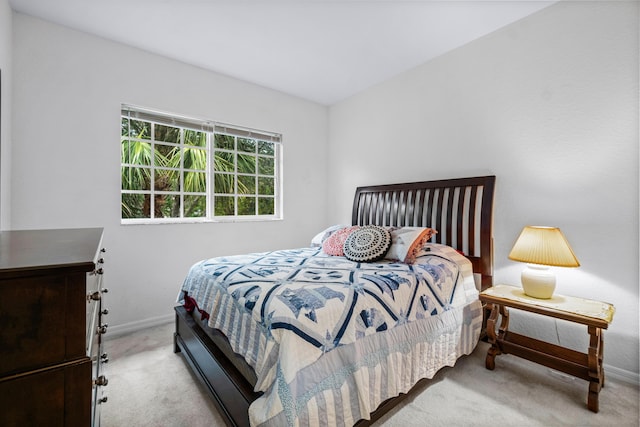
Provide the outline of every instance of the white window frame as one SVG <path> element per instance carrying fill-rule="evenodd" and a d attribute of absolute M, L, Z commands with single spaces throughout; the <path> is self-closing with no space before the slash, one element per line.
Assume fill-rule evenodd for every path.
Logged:
<path fill-rule="evenodd" d="M 128 167 L 149 168 L 151 171 L 150 190 L 123 190 L 122 171 L 120 189 L 121 199 L 123 194 L 148 194 L 150 199 L 150 218 L 123 218 L 121 209 L 121 224 L 153 224 L 262 221 L 283 220 L 282 177 L 282 134 L 264 131 L 206 120 L 187 117 L 129 105 L 121 104 L 121 120 L 127 118 L 149 122 L 155 124 L 180 128 L 180 143 L 155 141 L 153 134 L 143 141 L 151 143 L 151 165 L 147 166 L 137 164 L 123 163 L 121 158 L 121 168 Z M 274 213 L 269 215 L 238 215 L 238 198 L 252 195 L 238 193 L 238 177 L 237 158 L 238 154 L 250 154 L 256 156 L 256 174 L 239 174 L 254 176 L 257 182 L 259 176 L 274 178 Z M 235 214 L 226 216 L 214 215 L 214 199 L 216 195 L 214 191 L 214 158 L 216 150 L 233 153 L 236 167 L 234 173 L 235 190 L 233 193 L 217 194 L 235 198 L 234 205 Z M 207 167 L 205 171 L 184 168 L 183 148 L 191 146 L 184 143 L 184 130 L 192 130 L 206 133 L 206 146 L 200 149 L 206 151 Z M 155 217 L 155 198 L 157 194 L 180 195 L 180 217 Z M 167 167 L 154 165 L 155 144 L 179 147 L 181 152 L 180 159 L 180 167 Z M 157 169 L 174 170 L 179 174 L 179 191 L 159 191 L 155 190 L 154 175 Z M 273 143 L 274 176 L 260 174 L 257 166 L 258 158 L 272 156 L 258 154 L 258 141 Z M 197 193 L 184 191 L 183 180 L 185 171 L 206 172 L 206 193 Z M 202 217 L 184 217 L 184 197 L 190 195 L 206 196 L 206 215 Z M 233 150 L 213 148 L 214 134 L 220 134 L 232 136 L 236 142 Z M 238 150 L 237 138 L 256 139 L 256 153 L 251 153 Z M 258 183 L 256 182 L 254 197 L 258 198 Z M 128 135 L 126 139 L 136 139 Z M 259 205 L 256 199 L 256 212 Z M 125 137 L 121 135 L 121 142 Z"/>

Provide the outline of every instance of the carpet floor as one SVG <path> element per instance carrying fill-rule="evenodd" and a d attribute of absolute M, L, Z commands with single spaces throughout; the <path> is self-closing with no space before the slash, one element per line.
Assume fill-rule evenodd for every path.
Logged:
<path fill-rule="evenodd" d="M 608 378 L 599 398 L 600 411 L 596 414 L 587 409 L 586 402 L 588 385 L 586 381 L 568 376 L 511 355 L 501 355 L 496 358 L 496 370 L 485 370 L 484 363 L 488 343 L 480 342 L 473 354 L 459 359 L 454 368 L 444 368 L 416 390 L 398 406 L 376 423 L 375 427 L 462 426 L 596 426 L 639 427 L 639 387 Z M 110 360 L 105 369 L 109 382 L 105 390 L 108 401 L 101 405 L 101 427 L 133 427 L 142 426 L 175 427 L 221 427 L 225 424 L 203 388 L 189 369 L 183 357 L 173 353 L 173 324 L 166 324 L 110 339 L 105 344 Z"/>

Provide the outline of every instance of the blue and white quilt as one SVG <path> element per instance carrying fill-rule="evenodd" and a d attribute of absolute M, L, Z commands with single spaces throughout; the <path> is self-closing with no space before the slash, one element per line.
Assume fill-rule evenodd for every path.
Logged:
<path fill-rule="evenodd" d="M 457 358 L 472 351 L 478 339 L 482 315 L 470 262 L 450 247 L 428 243 L 412 265 L 388 261 L 358 263 L 339 257 L 325 255 L 320 248 L 307 248 L 215 258 L 199 262 L 193 266 L 183 284 L 180 301 L 197 307 L 207 317 L 209 326 L 220 330 L 228 337 L 234 351 L 244 356 L 257 374 L 256 390 L 265 393 L 249 407 L 251 425 L 351 425 L 370 414 L 382 401 L 407 391 L 421 378 L 431 378 L 440 367 L 454 364 Z"/>

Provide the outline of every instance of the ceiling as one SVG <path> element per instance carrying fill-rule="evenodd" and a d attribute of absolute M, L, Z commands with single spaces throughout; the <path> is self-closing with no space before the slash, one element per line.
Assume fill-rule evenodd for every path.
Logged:
<path fill-rule="evenodd" d="M 380 0 L 10 0 L 11 7 L 16 11 L 132 46 L 187 63 L 326 105 L 330 105 L 555 3 L 542 0 L 523 1 L 513 0 L 490 1 Z"/>

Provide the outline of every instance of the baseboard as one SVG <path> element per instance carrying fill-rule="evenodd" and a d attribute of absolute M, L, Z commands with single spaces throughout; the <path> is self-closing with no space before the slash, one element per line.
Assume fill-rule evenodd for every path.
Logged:
<path fill-rule="evenodd" d="M 104 337 L 107 339 L 115 338 L 134 332 L 148 328 L 167 324 L 175 321 L 175 315 L 172 313 L 164 315 L 145 319 L 120 325 L 109 326 L 107 335 Z"/>
<path fill-rule="evenodd" d="M 612 379 L 632 385 L 640 386 L 640 374 L 605 364 L 604 368 L 606 379 Z"/>

